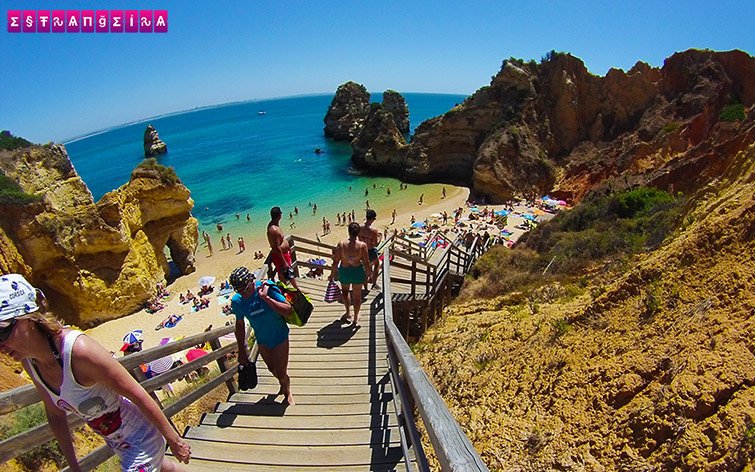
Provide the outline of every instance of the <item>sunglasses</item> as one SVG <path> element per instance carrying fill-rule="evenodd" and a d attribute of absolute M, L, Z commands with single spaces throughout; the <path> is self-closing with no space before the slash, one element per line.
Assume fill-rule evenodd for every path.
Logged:
<path fill-rule="evenodd" d="M 11 319 L 6 322 L 0 322 L 0 325 L 5 324 L 4 326 L 0 326 L 0 342 L 6 341 L 11 334 L 13 330 L 16 320 L 15 318 Z"/>

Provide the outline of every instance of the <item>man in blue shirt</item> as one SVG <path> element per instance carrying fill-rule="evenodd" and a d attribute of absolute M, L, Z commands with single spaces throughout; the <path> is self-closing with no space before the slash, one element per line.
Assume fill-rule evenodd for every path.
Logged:
<path fill-rule="evenodd" d="M 289 329 L 285 320 L 292 313 L 292 308 L 278 288 L 267 283 L 255 282 L 253 274 L 245 267 L 238 267 L 230 274 L 229 281 L 237 293 L 231 298 L 231 308 L 236 317 L 235 334 L 238 345 L 238 363 L 246 367 L 250 362 L 248 356 L 245 336 L 246 332 L 244 318 L 248 320 L 254 331 L 260 354 L 271 373 L 277 378 L 280 384 L 279 395 L 284 395 L 287 404 L 293 405 L 294 401 L 290 391 L 290 380 L 287 370 L 289 354 Z"/>

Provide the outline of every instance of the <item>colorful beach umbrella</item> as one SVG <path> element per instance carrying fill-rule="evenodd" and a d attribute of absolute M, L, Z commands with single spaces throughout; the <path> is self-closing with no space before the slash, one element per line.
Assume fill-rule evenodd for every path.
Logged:
<path fill-rule="evenodd" d="M 205 275 L 199 279 L 199 286 L 202 287 L 208 287 L 212 285 L 215 281 L 216 277 L 208 275 Z"/>
<path fill-rule="evenodd" d="M 132 344 L 143 341 L 143 332 L 140 328 L 129 332 L 123 338 L 123 344 Z"/>
<path fill-rule="evenodd" d="M 149 370 L 150 370 L 156 375 L 158 375 L 168 371 L 172 366 L 174 362 L 172 357 L 173 356 L 170 355 L 157 359 L 148 363 Z"/>
<path fill-rule="evenodd" d="M 196 349 L 191 349 L 186 353 L 186 357 L 189 362 L 190 362 L 203 356 L 207 354 L 207 351 L 206 351 L 202 349 L 194 348 Z"/>

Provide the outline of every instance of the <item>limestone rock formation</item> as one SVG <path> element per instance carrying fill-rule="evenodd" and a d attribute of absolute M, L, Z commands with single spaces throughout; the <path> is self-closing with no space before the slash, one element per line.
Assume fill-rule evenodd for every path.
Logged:
<path fill-rule="evenodd" d="M 755 350 L 753 346 L 755 293 L 755 198 L 755 141 L 750 136 L 749 143 L 731 157 L 716 178 L 688 198 L 683 225 L 659 248 L 620 264 L 622 269 L 612 274 L 610 261 L 568 281 L 552 279 L 537 289 L 523 288 L 494 299 L 477 298 L 447 307 L 439 323 L 425 333 L 416 350 L 420 362 L 490 470 L 561 471 L 747 471 L 755 462 Z M 729 156 L 725 148 L 707 150 L 712 156 Z M 480 267 L 489 267 L 494 263 L 485 256 Z M 734 129 L 718 129 L 720 133 L 735 135 Z M 559 323 L 569 329 L 557 335 Z M 574 289 L 577 277 L 584 292 Z"/>
<path fill-rule="evenodd" d="M 325 125 L 324 130 L 325 136 L 334 140 L 347 141 L 353 140 L 360 132 L 366 117 L 369 111 L 370 95 L 363 85 L 350 81 L 339 86 L 329 107 L 324 120 Z"/>
<path fill-rule="evenodd" d="M 391 114 L 394 120 L 396 127 L 400 133 L 405 135 L 409 133 L 410 128 L 409 115 L 409 109 L 403 96 L 395 90 L 386 90 L 383 94 L 382 106 L 385 111 Z"/>
<path fill-rule="evenodd" d="M 396 167 L 404 170 L 397 175 L 403 179 L 418 182 L 435 181 L 467 185 L 477 194 L 486 195 L 490 201 L 506 200 L 517 194 L 546 193 L 576 202 L 591 189 L 604 185 L 669 184 L 676 180 L 678 190 L 698 188 L 719 171 L 722 163 L 710 154 L 716 150 L 732 155 L 750 140 L 749 119 L 730 122 L 718 118 L 728 106 L 740 106 L 750 110 L 755 102 L 755 59 L 742 51 L 721 52 L 690 50 L 670 56 L 660 70 L 639 62 L 627 72 L 612 68 L 603 78 L 590 74 L 580 60 L 568 54 L 550 52 L 540 64 L 513 59 L 507 60 L 488 86 L 482 88 L 446 114 L 421 123 L 408 146 L 395 146 L 395 154 L 376 161 L 354 158 L 354 164 L 371 172 L 396 174 Z M 385 160 L 394 163 L 388 170 L 381 167 Z"/>
<path fill-rule="evenodd" d="M 133 174 L 130 182 L 106 195 L 96 205 L 91 193 L 75 171 L 63 146 L 59 145 L 31 146 L 17 151 L 0 151 L 0 170 L 19 185 L 24 192 L 42 197 L 39 202 L 25 205 L 3 205 L 0 209 L 0 271 L 23 273 L 50 298 L 57 314 L 70 323 L 86 327 L 133 312 L 154 295 L 155 283 L 165 280 L 169 270 L 164 249 L 168 248 L 172 259 L 183 273 L 194 272 L 194 258 L 198 237 L 198 222 L 191 214 L 193 203 L 188 189 L 179 182 L 172 181 L 153 167 L 138 168 Z"/>
<path fill-rule="evenodd" d="M 394 158 L 401 152 L 406 143 L 401 132 L 397 127 L 394 115 L 385 109 L 383 105 L 372 103 L 364 125 L 358 136 L 352 142 L 353 153 L 352 161 L 361 166 L 379 166 L 387 173 L 400 174 L 402 170 L 402 161 Z"/>
<path fill-rule="evenodd" d="M 161 155 L 167 153 L 167 145 L 160 139 L 157 130 L 150 124 L 148 124 L 145 130 L 143 139 L 144 143 L 144 153 L 145 157 L 152 157 Z"/>

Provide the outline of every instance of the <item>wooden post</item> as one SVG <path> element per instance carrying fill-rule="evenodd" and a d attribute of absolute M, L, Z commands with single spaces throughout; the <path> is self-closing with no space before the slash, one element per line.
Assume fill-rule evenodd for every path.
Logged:
<path fill-rule="evenodd" d="M 237 392 L 236 384 L 235 383 L 233 377 L 231 377 L 225 382 L 229 392 L 229 396 Z M 220 357 L 217 361 L 221 374 L 222 373 L 228 370 L 228 366 L 227 361 L 225 357 Z M 210 345 L 214 351 L 222 347 L 220 343 L 218 338 L 210 340 Z"/>
<path fill-rule="evenodd" d="M 416 277 L 417 265 L 416 261 L 412 260 L 411 279 L 411 283 L 410 292 L 412 296 L 416 296 Z"/>
<path fill-rule="evenodd" d="M 290 250 L 292 265 L 296 278 L 300 278 L 299 267 L 296 263 L 297 259 L 296 249 L 294 237 L 290 236 L 288 239 Z"/>

